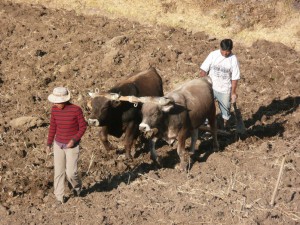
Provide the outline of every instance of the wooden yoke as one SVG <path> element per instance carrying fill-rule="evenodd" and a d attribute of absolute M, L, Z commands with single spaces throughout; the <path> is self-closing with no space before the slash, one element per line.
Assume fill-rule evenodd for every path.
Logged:
<path fill-rule="evenodd" d="M 145 97 L 127 96 L 123 96 L 117 93 L 102 93 L 95 91 L 97 92 L 89 92 L 89 95 L 93 98 L 98 97 L 96 96 L 101 96 L 111 100 L 118 101 L 125 101 L 130 102 L 135 104 L 142 103 L 150 102 L 161 105 L 166 105 L 171 103 L 173 101 L 168 98 L 164 97 L 153 97 L 149 96 Z"/>

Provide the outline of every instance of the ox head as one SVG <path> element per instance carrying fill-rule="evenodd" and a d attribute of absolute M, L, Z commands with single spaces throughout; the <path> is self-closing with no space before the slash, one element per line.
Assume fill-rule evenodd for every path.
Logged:
<path fill-rule="evenodd" d="M 143 97 L 145 98 L 141 99 L 143 103 L 142 110 L 143 119 L 139 126 L 140 131 L 142 131 L 147 137 L 156 135 L 161 129 L 165 123 L 166 117 L 166 113 L 169 113 L 171 109 L 173 109 L 175 105 L 174 101 L 168 98 L 164 97 Z"/>
<path fill-rule="evenodd" d="M 163 136 L 167 135 L 166 136 L 171 143 L 176 139 L 179 130 L 181 129 L 182 125 L 181 112 L 186 111 L 186 107 L 182 105 L 175 102 L 173 98 L 163 97 L 142 97 L 138 99 L 144 103 L 142 107 L 142 113 L 143 119 L 139 126 L 139 130 L 144 133 L 147 138 L 151 138 L 163 135 Z"/>
<path fill-rule="evenodd" d="M 96 88 L 96 92 L 90 92 L 89 94 L 91 98 L 87 103 L 87 105 L 91 112 L 90 116 L 88 120 L 88 124 L 92 126 L 103 126 L 109 118 L 109 114 L 111 109 L 116 107 L 120 105 L 120 100 L 118 100 L 118 94 L 108 93 L 100 93 Z"/>

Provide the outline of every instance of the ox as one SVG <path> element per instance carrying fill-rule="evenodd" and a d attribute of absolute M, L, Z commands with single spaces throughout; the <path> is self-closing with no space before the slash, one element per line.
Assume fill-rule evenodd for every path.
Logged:
<path fill-rule="evenodd" d="M 94 126 L 100 126 L 100 139 L 106 150 L 114 149 L 108 139 L 108 134 L 120 138 L 124 132 L 125 134 L 124 141 L 125 155 L 127 159 L 132 157 L 130 151 L 132 146 L 139 134 L 139 124 L 142 118 L 141 111 L 141 107 L 139 104 L 136 108 L 133 103 L 126 101 L 122 101 L 118 98 L 111 98 L 110 93 L 115 93 L 124 96 L 163 96 L 162 80 L 155 68 L 150 67 L 150 69 L 130 75 L 123 80 L 119 82 L 113 87 L 105 93 L 89 93 L 92 99 L 88 104 L 89 108 L 91 108 L 91 114 L 88 120 L 89 125 Z"/>
<path fill-rule="evenodd" d="M 153 160 L 157 160 L 157 155 L 155 149 L 155 143 L 160 137 L 170 144 L 177 140 L 178 141 L 177 150 L 180 160 L 179 169 L 184 170 L 187 168 L 187 163 L 186 159 L 185 146 L 186 139 L 191 135 L 191 139 L 190 154 L 194 153 L 195 145 L 198 138 L 198 129 L 204 122 L 207 117 L 213 137 L 213 150 L 218 151 L 219 147 L 217 139 L 216 117 L 215 119 L 216 111 L 210 77 L 208 77 L 192 80 L 185 83 L 178 88 L 170 92 L 163 97 L 149 97 L 139 98 L 134 101 L 143 102 L 142 110 L 143 118 L 141 124 L 139 125 L 139 129 L 147 134 L 152 135 L 152 141 L 151 152 Z"/>

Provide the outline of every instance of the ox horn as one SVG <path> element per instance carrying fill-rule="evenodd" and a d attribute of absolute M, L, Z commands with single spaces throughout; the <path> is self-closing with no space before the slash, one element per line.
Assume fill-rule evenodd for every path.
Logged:
<path fill-rule="evenodd" d="M 97 88 L 96 87 L 95 92 L 90 92 L 88 93 L 91 98 L 95 98 L 95 97 L 99 96 L 99 89 Z"/>
<path fill-rule="evenodd" d="M 171 104 L 169 103 L 174 102 L 170 99 L 165 97 L 162 97 L 158 98 L 158 104 L 163 106 L 166 105 Z"/>
<path fill-rule="evenodd" d="M 94 98 L 98 95 L 96 93 L 90 92 L 88 93 L 91 98 Z"/>
<path fill-rule="evenodd" d="M 87 102 L 87 106 L 89 109 L 93 109 L 92 108 L 91 100 L 88 100 Z"/>

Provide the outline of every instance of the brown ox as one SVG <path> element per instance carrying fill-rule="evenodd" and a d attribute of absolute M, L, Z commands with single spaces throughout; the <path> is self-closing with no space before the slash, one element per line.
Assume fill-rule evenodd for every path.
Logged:
<path fill-rule="evenodd" d="M 125 133 L 124 141 L 126 158 L 131 158 L 130 150 L 139 133 L 139 124 L 141 121 L 141 105 L 134 106 L 134 104 L 127 101 L 120 101 L 119 96 L 117 98 L 113 97 L 110 99 L 109 97 L 117 95 L 112 95 L 109 93 L 115 93 L 124 96 L 163 96 L 162 80 L 155 68 L 150 68 L 148 70 L 133 74 L 127 77 L 105 93 L 89 93 L 93 100 L 88 104 L 91 109 L 91 114 L 88 120 L 89 125 L 101 127 L 100 132 L 100 139 L 107 151 L 114 148 L 108 140 L 108 135 L 112 135 L 119 138 Z"/>
<path fill-rule="evenodd" d="M 191 140 L 190 153 L 194 152 L 196 142 L 198 138 L 198 129 L 204 122 L 207 117 L 213 134 L 213 149 L 216 151 L 219 147 L 217 140 L 216 118 L 215 120 L 216 111 L 211 82 L 209 77 L 188 81 L 178 88 L 172 91 L 163 97 L 159 98 L 139 98 L 139 101 L 144 102 L 142 108 L 143 120 L 139 126 L 140 130 L 146 133 L 151 132 L 153 142 L 151 152 L 152 158 L 156 160 L 157 156 L 155 150 L 155 143 L 158 138 L 162 138 L 170 144 L 176 140 L 178 141 L 177 150 L 180 160 L 180 169 L 186 169 L 187 167 L 185 149 L 185 143 L 188 136 L 191 135 Z"/>

